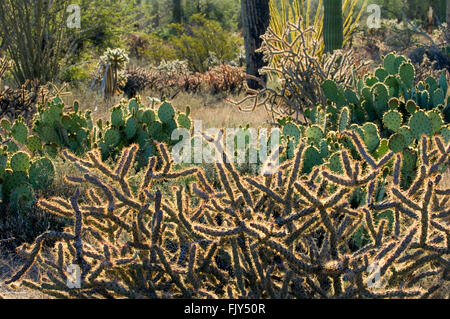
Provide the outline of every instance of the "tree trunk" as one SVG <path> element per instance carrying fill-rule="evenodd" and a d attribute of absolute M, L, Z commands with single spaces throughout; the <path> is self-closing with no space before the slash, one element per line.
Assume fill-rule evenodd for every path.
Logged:
<path fill-rule="evenodd" d="M 259 75 L 259 69 L 263 67 L 265 63 L 263 60 L 263 54 L 259 52 L 254 52 L 261 46 L 262 42 L 261 36 L 266 32 L 270 22 L 270 17 L 269 0 L 241 0 L 243 32 L 246 54 L 246 70 L 247 74 L 261 78 L 265 82 L 267 77 Z M 258 89 L 262 87 L 258 81 L 249 79 L 247 83 L 250 89 Z"/>
<path fill-rule="evenodd" d="M 174 23 L 178 23 L 180 24 L 182 23 L 183 11 L 182 4 L 182 0 L 173 0 L 173 19 L 172 19 Z"/>
<path fill-rule="evenodd" d="M 324 0 L 324 12 L 323 33 L 325 45 L 325 52 L 332 52 L 335 50 L 341 49 L 343 45 L 343 23 L 342 4 L 342 0 Z"/>

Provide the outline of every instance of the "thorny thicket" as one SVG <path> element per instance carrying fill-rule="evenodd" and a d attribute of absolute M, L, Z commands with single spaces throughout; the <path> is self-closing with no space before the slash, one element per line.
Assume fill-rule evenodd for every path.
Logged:
<path fill-rule="evenodd" d="M 340 50 L 319 56 L 320 43 L 312 38 L 311 34 L 317 33 L 313 28 L 303 30 L 300 19 L 296 24 L 288 23 L 281 36 L 276 34 L 270 27 L 262 37 L 263 41 L 260 50 L 264 55 L 269 65 L 260 70 L 261 74 L 266 74 L 277 82 L 276 87 L 265 86 L 262 90 L 249 90 L 250 95 L 235 104 L 245 104 L 240 108 L 244 111 L 252 111 L 257 107 L 264 107 L 274 120 L 279 116 L 295 116 L 297 120 L 304 111 L 320 104 L 326 106 L 326 99 L 322 92 L 321 85 L 325 79 L 330 79 L 341 85 L 348 86 L 353 85 L 354 76 L 359 69 L 363 67 L 364 63 L 358 66 L 350 50 Z"/>
<path fill-rule="evenodd" d="M 222 130 L 216 138 L 205 136 L 222 156 L 222 161 L 215 164 L 221 185 L 213 185 L 199 166 L 176 171 L 165 146 L 160 144 L 161 159 L 151 158 L 141 185 L 134 193 L 127 178 L 138 147 L 134 145 L 124 150 L 116 166 L 112 168 L 101 162 L 99 151 L 91 151 L 86 159 L 77 158 L 65 151 L 64 156 L 84 173 L 82 178 L 66 176 L 68 181 L 76 184 L 87 183 L 92 186 L 87 193 L 87 202 L 79 203 L 80 195 L 78 191 L 68 200 L 62 197 L 39 201 L 39 206 L 55 214 L 73 219 L 74 223 L 62 232 L 49 231 L 38 237 L 32 246 L 24 245 L 17 250 L 28 260 L 8 283 L 20 280 L 33 264 L 39 265 L 43 273 L 37 281 L 23 280 L 23 284 L 57 297 L 199 298 L 350 298 L 431 297 L 439 291 L 448 294 L 450 239 L 450 229 L 448 225 L 450 189 L 442 189 L 440 169 L 449 162 L 450 149 L 438 135 L 431 139 L 423 136 L 420 145 L 421 154 L 419 175 L 409 189 L 400 189 L 402 156 L 391 152 L 377 162 L 368 152 L 357 133 L 344 132 L 353 143 L 360 159 L 356 160 L 344 149 L 340 155 L 344 171 L 342 175 L 332 173 L 325 166 L 317 167 L 309 176 L 301 176 L 306 141 L 299 143 L 295 158 L 280 165 L 278 170 L 272 170 L 279 151 L 273 152 L 263 167 L 265 174 L 258 176 L 240 175 L 222 148 Z M 82 271 L 82 289 L 69 289 L 66 285 L 67 276 L 66 269 L 69 264 L 79 264 Z M 359 227 L 365 227 L 372 240 L 361 248 L 350 247 L 350 239 Z M 387 168 L 393 171 L 392 182 L 386 185 L 385 195 L 380 201 L 377 183 Z M 362 205 L 356 208 L 348 204 L 352 193 L 360 187 L 368 194 Z M 173 188 L 173 194 L 162 196 L 157 183 L 170 180 L 180 183 Z M 51 239 L 57 242 L 52 255 L 41 253 L 44 242 Z M 388 209 L 394 213 L 392 226 L 385 218 L 376 218 Z M 381 278 L 371 286 L 374 264 Z"/>

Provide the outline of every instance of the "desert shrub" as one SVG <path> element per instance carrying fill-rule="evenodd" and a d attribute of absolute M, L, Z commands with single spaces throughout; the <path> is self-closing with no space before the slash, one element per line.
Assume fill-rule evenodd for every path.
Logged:
<path fill-rule="evenodd" d="M 180 61 L 174 61 L 162 63 L 159 67 L 146 69 L 144 68 L 137 68 L 126 70 L 123 75 L 126 79 L 125 83 L 121 88 L 130 99 L 140 92 L 147 90 L 151 90 L 163 97 L 171 97 L 182 91 L 192 93 L 209 93 L 213 94 L 224 93 L 238 94 L 244 89 L 246 76 L 242 68 L 228 65 L 220 65 L 212 68 L 204 73 L 193 73 L 188 71 L 185 64 Z"/>
<path fill-rule="evenodd" d="M 177 60 L 177 55 L 175 49 L 165 39 L 160 37 L 156 34 L 150 34 L 134 33 L 126 36 L 125 39 L 131 56 L 138 59 L 142 59 L 147 62 L 151 64 L 158 65 L 165 61 Z"/>
<path fill-rule="evenodd" d="M 238 51 L 237 37 L 231 33 L 222 29 L 219 23 L 207 19 L 203 16 L 199 14 L 192 16 L 190 24 L 186 27 L 172 26 L 177 29 L 169 39 L 170 43 L 174 48 L 178 59 L 185 60 L 188 62 L 190 70 L 194 72 L 206 72 L 211 66 L 211 57 L 214 57 L 215 63 L 222 64 L 236 59 Z"/>
<path fill-rule="evenodd" d="M 438 135 L 433 138 L 421 136 L 420 158 L 423 173 L 408 190 L 400 189 L 399 172 L 406 159 L 390 151 L 379 160 L 371 156 L 358 135 L 350 131 L 346 132 L 358 154 L 358 159 L 344 149 L 337 160 L 343 171 L 335 174 L 324 164 L 307 173 L 303 170 L 310 165 L 307 139 L 301 139 L 294 159 L 273 170 L 277 151 L 267 161 L 263 176 L 255 177 L 238 173 L 222 146 L 222 130 L 216 138 L 204 135 L 217 149 L 223 160 L 215 165 L 221 186 L 212 186 L 201 167 L 175 170 L 165 145 L 159 144 L 163 160 L 161 168 L 156 168 L 156 157 L 150 161 L 140 185 L 133 188 L 129 182 L 129 163 L 134 159 L 138 146 L 134 145 L 124 150 L 116 165 L 111 167 L 101 162 L 99 150 L 92 151 L 83 160 L 64 152 L 67 159 L 74 162 L 84 174 L 83 178 L 67 176 L 67 181 L 75 184 L 88 183 L 93 186 L 87 192 L 88 202 L 79 202 L 79 190 L 71 198 L 54 198 L 39 201 L 39 207 L 72 220 L 74 224 L 61 232 L 46 231 L 30 246 L 24 245 L 17 250 L 28 260 L 7 283 L 19 281 L 32 265 L 38 265 L 43 275 L 35 281 L 22 280 L 22 284 L 55 297 L 188 298 L 428 298 L 448 287 L 448 262 L 444 259 L 448 253 L 449 228 L 445 221 L 448 217 L 447 203 L 449 190 L 441 187 L 440 167 L 449 160 L 450 148 Z M 64 284 L 67 280 L 66 268 L 72 263 L 81 268 L 81 289 L 70 289 Z M 158 189 L 158 182 L 163 180 L 184 181 L 163 195 Z M 393 165 L 393 180 L 380 190 L 378 182 L 386 168 Z M 41 254 L 42 245 L 50 239 L 58 242 L 50 256 Z M 361 227 L 368 233 L 368 240 L 355 243 L 354 236 Z M 360 189 L 363 194 L 357 206 L 351 204 L 355 192 Z M 376 269 L 379 279 L 374 280 L 372 269 Z M 425 288 L 425 281 L 432 283 Z"/>

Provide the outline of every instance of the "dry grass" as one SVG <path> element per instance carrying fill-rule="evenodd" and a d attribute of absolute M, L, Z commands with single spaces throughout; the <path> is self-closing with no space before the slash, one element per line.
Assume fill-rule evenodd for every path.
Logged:
<path fill-rule="evenodd" d="M 174 107 L 181 112 L 185 112 L 186 108 L 190 107 L 191 111 L 190 118 L 197 120 L 201 120 L 204 129 L 225 127 L 226 128 L 236 128 L 240 126 L 262 127 L 269 125 L 270 117 L 264 109 L 258 109 L 250 113 L 241 111 L 235 106 L 225 100 L 227 97 L 233 100 L 240 100 L 243 96 L 234 96 L 203 94 L 192 94 L 183 92 L 178 94 L 170 100 Z M 109 112 L 110 108 L 118 104 L 123 97 L 121 96 L 116 96 L 108 100 L 103 99 L 100 95 L 88 89 L 73 89 L 71 94 L 63 97 L 64 102 L 69 106 L 73 105 L 74 101 L 79 101 L 82 111 L 91 110 L 95 121 L 99 119 L 105 120 L 109 120 Z M 148 97 L 160 97 L 155 92 L 147 91 L 140 94 L 141 99 L 144 104 L 149 104 Z"/>
<path fill-rule="evenodd" d="M 4 284 L 5 280 L 9 279 L 17 270 L 23 263 L 23 260 L 19 256 L 4 249 L 0 246 L 0 299 L 49 299 L 49 297 L 37 291 L 18 285 L 12 285 L 8 286 Z M 38 276 L 36 269 L 32 269 L 29 274 L 26 275 L 28 279 L 31 276 Z"/>

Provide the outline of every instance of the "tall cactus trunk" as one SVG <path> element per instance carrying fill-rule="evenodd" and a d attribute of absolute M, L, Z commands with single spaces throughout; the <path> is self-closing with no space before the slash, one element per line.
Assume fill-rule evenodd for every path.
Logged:
<path fill-rule="evenodd" d="M 431 4 L 434 10 L 434 14 L 438 21 L 435 22 L 444 23 L 446 22 L 447 12 L 447 4 L 448 0 L 437 0 Z"/>
<path fill-rule="evenodd" d="M 172 1 L 173 5 L 172 20 L 174 23 L 182 23 L 183 13 L 183 9 L 182 0 L 174 0 Z"/>
<path fill-rule="evenodd" d="M 446 12 L 446 16 L 447 28 L 449 28 L 450 26 L 450 4 L 448 3 L 447 2 Z"/>
<path fill-rule="evenodd" d="M 262 42 L 261 36 L 266 32 L 270 22 L 270 15 L 269 0 L 241 0 L 241 9 L 243 32 L 246 55 L 246 70 L 247 74 L 260 78 L 265 81 L 265 76 L 260 76 L 259 71 L 265 64 L 263 60 L 263 53 L 255 51 L 261 46 Z M 250 79 L 247 82 L 249 88 L 253 89 L 257 89 L 261 88 L 260 82 Z"/>
<path fill-rule="evenodd" d="M 342 48 L 344 36 L 343 35 L 343 23 L 342 4 L 342 0 L 324 0 L 324 19 L 323 28 L 325 47 L 325 52 L 332 52 Z"/>
<path fill-rule="evenodd" d="M 439 17 L 440 23 L 443 23 L 447 21 L 448 0 L 440 0 L 439 13 Z"/>

